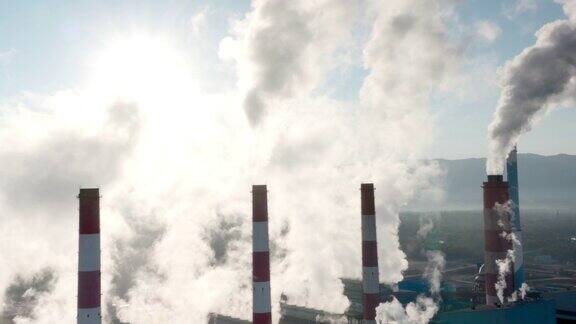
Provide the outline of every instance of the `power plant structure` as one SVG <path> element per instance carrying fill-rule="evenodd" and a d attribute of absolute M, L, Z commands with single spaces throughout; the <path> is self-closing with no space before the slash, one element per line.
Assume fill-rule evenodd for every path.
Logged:
<path fill-rule="evenodd" d="M 272 319 L 271 314 L 270 266 L 268 220 L 267 185 L 254 185 L 252 188 L 252 209 L 253 225 L 252 229 L 253 255 L 253 260 L 252 264 L 253 268 L 253 324 L 271 324 Z"/>
<path fill-rule="evenodd" d="M 378 257 L 375 209 L 374 184 L 364 182 L 361 186 L 361 219 L 362 241 L 362 273 L 363 295 L 363 323 L 367 324 L 371 324 L 375 323 L 376 315 L 376 307 L 380 304 L 379 295 L 379 278 Z"/>
<path fill-rule="evenodd" d="M 102 320 L 101 311 L 101 274 L 100 263 L 101 259 L 100 240 L 100 200 L 99 189 L 80 189 L 79 197 L 79 246 L 78 261 L 77 324 L 100 324 Z"/>
<path fill-rule="evenodd" d="M 429 323 L 447 324 L 452 323 L 554 323 L 556 319 L 576 319 L 576 314 L 564 309 L 571 309 L 569 304 L 560 310 L 554 300 L 564 300 L 576 294 L 569 295 L 551 292 L 547 295 L 533 294 L 520 298 L 514 296 L 524 283 L 522 248 L 513 242 L 522 242 L 519 208 L 517 154 L 515 148 L 507 160 L 507 182 L 502 175 L 489 175 L 483 184 L 484 264 L 481 268 L 484 282 L 484 290 L 476 292 L 459 290 L 446 281 L 441 284 L 439 311 Z M 375 189 L 373 183 L 362 183 L 360 187 L 361 245 L 362 279 L 340 278 L 344 288 L 343 293 L 351 303 L 345 313 L 337 314 L 290 304 L 287 296 L 281 295 L 278 316 L 274 321 L 282 324 L 325 323 L 376 324 L 376 309 L 381 303 L 396 299 L 403 305 L 413 302 L 420 296 L 430 296 L 430 285 L 422 275 L 404 274 L 404 279 L 393 288 L 379 282 Z M 79 194 L 80 204 L 80 226 L 78 270 L 78 324 L 102 323 L 100 304 L 100 200 L 99 189 L 81 189 Z M 268 191 L 266 185 L 252 185 L 252 321 L 238 319 L 218 314 L 209 314 L 208 324 L 272 324 L 272 312 L 269 229 L 268 224 Z"/>
<path fill-rule="evenodd" d="M 514 254 L 514 284 L 516 289 L 520 289 L 524 284 L 523 245 L 521 223 L 521 218 L 519 200 L 518 168 L 517 155 L 517 148 L 515 147 L 510 153 L 506 161 L 506 169 L 509 191 L 509 198 L 511 202 L 512 214 L 512 230 L 514 234 L 513 246 Z"/>
<path fill-rule="evenodd" d="M 484 265 L 485 277 L 486 305 L 494 305 L 508 302 L 514 291 L 513 268 L 507 264 L 513 262 L 507 254 L 513 249 L 512 241 L 510 235 L 512 229 L 510 219 L 511 214 L 507 207 L 509 199 L 508 188 L 508 183 L 504 181 L 502 175 L 488 175 L 488 181 L 484 183 L 483 187 L 484 195 L 484 213 L 485 261 Z M 507 269 L 502 269 L 502 267 L 510 267 Z M 497 292 L 499 286 L 501 291 Z"/>

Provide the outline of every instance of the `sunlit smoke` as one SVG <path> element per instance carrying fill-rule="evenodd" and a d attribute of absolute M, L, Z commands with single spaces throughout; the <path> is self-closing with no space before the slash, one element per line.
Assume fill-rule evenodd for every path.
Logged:
<path fill-rule="evenodd" d="M 433 124 L 428 112 L 429 96 L 451 71 L 445 57 L 457 58 L 446 35 L 441 2 L 371 1 L 367 22 L 373 27 L 364 48 L 363 63 L 369 74 L 362 87 L 359 105 L 337 101 L 316 89 L 331 68 L 341 61 L 333 52 L 349 44 L 348 35 L 358 17 L 350 14 L 350 1 L 269 1 L 255 1 L 249 14 L 237 24 L 229 40 L 241 48 L 235 55 L 239 78 L 238 90 L 213 94 L 202 94 L 180 50 L 153 37 L 129 37 L 96 56 L 96 69 L 85 86 L 47 96 L 17 98 L 1 104 L 4 112 L 1 130 L 0 211 L 2 245 L 12 248 L 0 250 L 0 280 L 0 290 L 5 292 L 18 273 L 27 279 L 48 265 L 59 279 L 33 309 L 38 323 L 73 322 L 76 308 L 77 191 L 80 186 L 101 186 L 102 257 L 104 317 L 134 323 L 203 323 L 210 312 L 249 319 L 251 312 L 251 256 L 250 185 L 263 182 L 269 185 L 272 297 L 275 321 L 279 319 L 278 302 L 283 292 L 292 303 L 342 314 L 349 304 L 343 293 L 342 277 L 361 277 L 359 183 L 368 180 L 375 183 L 382 282 L 397 283 L 408 264 L 398 242 L 398 211 L 418 193 L 433 187 L 440 173 L 436 165 L 417 162 L 432 140 Z M 266 41 L 277 36 L 274 30 L 301 23 L 281 50 L 267 52 Z M 421 298 L 406 309 L 406 316 L 426 319 L 436 306 Z M 254 95 L 263 109 L 248 105 Z M 403 53 L 426 53 L 425 57 L 403 55 Z"/>
<path fill-rule="evenodd" d="M 247 18 L 236 25 L 234 37 L 226 38 L 221 47 L 221 56 L 232 59 L 237 62 L 241 89 L 244 93 L 243 106 L 251 126 L 258 126 L 266 116 L 267 112 L 272 109 L 279 109 L 278 101 L 305 95 L 318 86 L 324 72 L 331 68 L 330 63 L 335 50 L 346 44 L 356 19 L 358 3 L 341 0 L 306 1 L 302 0 L 287 1 L 277 0 L 257 0 L 252 2 L 252 9 Z"/>

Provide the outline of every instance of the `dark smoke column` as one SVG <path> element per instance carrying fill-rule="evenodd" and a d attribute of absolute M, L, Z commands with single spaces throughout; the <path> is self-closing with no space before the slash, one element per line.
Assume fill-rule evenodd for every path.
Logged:
<path fill-rule="evenodd" d="M 370 183 L 361 184 L 361 208 L 362 248 L 362 263 L 363 269 L 362 273 L 363 287 L 363 323 L 375 323 L 376 312 L 376 308 L 379 304 L 379 275 L 378 262 L 377 241 L 375 215 L 374 185 Z"/>
<path fill-rule="evenodd" d="M 269 247 L 268 228 L 267 188 L 266 185 L 255 185 L 252 187 L 253 227 L 253 320 L 253 324 L 271 324 L 271 304 Z"/>
<path fill-rule="evenodd" d="M 508 183 L 503 181 L 503 175 L 488 175 L 488 181 L 484 183 L 483 187 L 484 193 L 484 223 L 485 245 L 485 260 L 484 267 L 485 271 L 486 301 L 486 305 L 494 305 L 500 303 L 497 294 L 496 285 L 498 281 L 498 272 L 497 260 L 506 260 L 507 256 L 507 251 L 513 248 L 512 242 L 504 237 L 503 234 L 509 234 L 511 230 L 510 217 L 509 213 L 495 208 L 497 203 L 503 205 L 508 202 L 509 198 L 508 189 Z M 514 290 L 513 269 L 513 264 L 508 272 L 505 276 L 506 287 L 504 290 L 504 302 L 509 298 Z"/>
<path fill-rule="evenodd" d="M 78 271 L 78 303 L 77 324 L 101 324 L 101 284 L 100 279 L 101 275 L 100 268 L 100 224 L 99 189 L 80 189 L 79 197 L 79 248 Z"/>

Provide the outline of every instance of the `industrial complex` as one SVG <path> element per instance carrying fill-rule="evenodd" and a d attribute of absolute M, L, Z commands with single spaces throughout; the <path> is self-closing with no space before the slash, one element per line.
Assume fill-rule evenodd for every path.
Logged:
<path fill-rule="evenodd" d="M 576 323 L 576 281 L 574 273 L 562 276 L 561 271 L 553 266 L 524 265 L 523 259 L 517 162 L 517 153 L 515 148 L 510 154 L 507 161 L 507 179 L 502 175 L 488 175 L 483 187 L 484 264 L 449 264 L 443 272 L 439 295 L 434 296 L 439 308 L 430 323 Z M 404 305 L 414 302 L 419 296 L 431 296 L 431 285 L 424 276 L 424 269 L 416 264 L 405 273 L 404 280 L 393 287 L 379 282 L 378 255 L 374 187 L 373 183 L 363 183 L 360 188 L 361 198 L 361 236 L 362 260 L 358 260 L 362 267 L 362 278 L 341 278 L 350 305 L 344 313 L 338 314 L 291 304 L 287 296 L 282 295 L 279 306 L 280 314 L 272 314 L 271 296 L 270 257 L 268 227 L 268 212 L 267 189 L 266 185 L 253 185 L 252 190 L 252 244 L 253 250 L 252 267 L 253 315 L 251 320 L 234 318 L 221 314 L 210 314 L 207 320 L 210 324 L 241 323 L 265 324 L 274 322 L 291 323 L 377 323 L 376 309 L 380 303 L 387 302 L 394 298 Z M 81 189 L 79 196 L 79 212 L 78 306 L 77 319 L 79 324 L 102 323 L 100 276 L 100 262 L 99 189 Z"/>

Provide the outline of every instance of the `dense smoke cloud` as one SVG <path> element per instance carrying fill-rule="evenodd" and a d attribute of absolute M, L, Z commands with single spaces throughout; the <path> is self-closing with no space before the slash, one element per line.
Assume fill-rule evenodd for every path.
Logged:
<path fill-rule="evenodd" d="M 51 293 L 57 280 L 52 269 L 44 269 L 34 274 L 29 278 L 23 277 L 19 274 L 6 289 L 4 293 L 4 298 L 2 308 L 0 315 L 0 323 L 7 324 L 19 323 L 23 321 L 34 321 L 36 317 L 35 311 L 42 297 Z"/>
<path fill-rule="evenodd" d="M 438 250 L 428 250 L 422 245 L 420 252 L 426 255 L 427 261 L 423 276 L 429 282 L 429 294 L 421 294 L 417 297 L 415 302 L 409 303 L 404 307 L 394 296 L 391 301 L 382 303 L 378 306 L 376 319 L 379 324 L 391 323 L 408 324 L 425 324 L 429 322 L 438 311 L 442 302 L 441 291 L 442 276 L 445 268 L 445 256 L 443 252 Z M 439 215 L 434 214 L 421 217 L 420 224 L 417 235 L 421 245 L 426 238 L 428 234 L 433 230 L 435 223 L 439 219 Z"/>
<path fill-rule="evenodd" d="M 113 265 L 112 276 L 108 293 L 105 299 L 110 322 L 114 324 L 120 322 L 118 317 L 119 309 L 130 304 L 129 295 L 130 290 L 136 285 L 140 274 L 147 271 L 149 276 L 158 275 L 156 276 L 161 277 L 152 261 L 152 256 L 155 246 L 165 233 L 166 229 L 164 223 L 154 220 L 153 216 L 143 215 L 134 215 L 134 212 L 129 210 L 123 210 L 123 214 L 130 231 L 122 233 L 122 235 L 114 239 L 113 245 L 111 247 L 111 260 Z"/>
<path fill-rule="evenodd" d="M 47 134 L 22 134 L 23 132 L 6 127 L 1 134 L 7 144 L 0 151 L 0 158 L 3 162 L 3 168 L 0 168 L 0 199 L 6 207 L 33 212 L 42 211 L 49 207 L 59 210 L 65 206 L 69 206 L 71 194 L 73 196 L 79 185 L 105 184 L 111 181 L 118 175 L 124 158 L 136 140 L 138 134 L 139 124 L 137 107 L 132 104 L 116 103 L 108 111 L 104 127 L 95 135 L 86 135 L 74 129 L 63 129 L 56 125 L 49 125 L 42 129 L 35 129 L 30 131 L 43 132 Z M 15 132 L 24 137 L 33 136 L 42 136 L 42 138 L 24 143 L 10 138 Z M 26 118 L 46 118 L 40 113 L 36 116 L 18 116 Z M 12 122 L 31 122 L 25 119 Z M 62 217 L 57 214 L 52 217 Z M 16 123 L 13 127 L 19 127 Z"/>
<path fill-rule="evenodd" d="M 544 25 L 536 34 L 537 40 L 535 44 L 524 51 L 506 64 L 503 71 L 503 88 L 493 122 L 489 125 L 489 153 L 487 165 L 487 172 L 491 174 L 502 174 L 506 157 L 518 140 L 521 134 L 530 130 L 539 116 L 554 104 L 573 99 L 576 91 L 576 6 L 573 0 L 561 1 L 570 20 L 560 20 Z"/>
<path fill-rule="evenodd" d="M 359 184 L 364 181 L 375 182 L 381 281 L 398 283 L 408 263 L 398 241 L 398 211 L 417 194 L 435 193 L 436 177 L 441 174 L 436 165 L 418 162 L 433 136 L 433 124 L 428 112 L 430 94 L 449 76 L 458 57 L 446 33 L 445 20 L 451 8 L 445 1 L 369 1 L 361 24 L 369 24 L 362 62 L 368 74 L 360 93 L 360 103 L 339 102 L 317 89 L 332 67 L 342 63 L 336 52 L 343 47 L 350 47 L 350 33 L 360 22 L 350 1 L 297 1 L 259 0 L 222 45 L 222 53 L 227 48 L 237 64 L 240 85 L 237 91 L 207 95 L 199 92 L 196 82 L 188 82 L 188 69 L 174 69 L 160 79 L 138 74 L 145 91 L 132 84 L 129 93 L 142 96 L 123 109 L 109 109 L 88 92 L 50 106 L 32 125 L 26 120 L 30 105 L 10 115 L 13 120 L 2 127 L 4 138 L 21 138 L 24 146 L 17 142 L 6 142 L 11 149 L 26 149 L 26 154 L 4 155 L 4 161 L 13 167 L 2 176 L 26 189 L 2 188 L 2 216 L 7 211 L 19 217 L 0 216 L 8 228 L 19 228 L 17 235 L 4 243 L 15 248 L 13 252 L 0 250 L 0 259 L 12 264 L 9 273 L 0 272 L 0 289 L 6 289 L 14 273 L 27 273 L 52 265 L 59 279 L 37 318 L 40 324 L 74 320 L 75 312 L 75 279 L 77 203 L 75 197 L 79 185 L 100 185 L 102 189 L 103 312 L 106 320 L 136 323 L 202 323 L 211 311 L 241 318 L 251 317 L 251 248 L 250 185 L 267 183 L 269 192 L 272 301 L 275 321 L 279 319 L 278 302 L 283 293 L 290 303 L 342 314 L 348 306 L 340 277 L 361 277 L 360 199 Z M 41 182 L 43 188 L 64 188 L 60 194 L 44 197 L 27 183 L 37 173 L 30 166 L 49 166 L 53 170 Z M 50 130 L 35 134 L 21 137 L 23 124 Z M 17 204 L 11 199 L 27 189 L 35 193 Z M 71 108 L 87 106 L 96 116 L 79 114 Z M 156 71 L 162 71 L 162 62 L 153 61 Z M 35 262 L 27 270 L 23 265 L 31 258 Z M 425 301 L 419 301 L 413 307 L 428 307 Z M 172 88 L 169 77 L 176 77 L 177 85 Z M 36 237 L 33 242 L 24 242 L 21 237 Z"/>
<path fill-rule="evenodd" d="M 139 108 L 134 104 L 118 102 L 95 109 L 84 102 L 84 109 L 79 108 L 79 94 L 68 92 L 47 97 L 29 98 L 19 98 L 1 104 L 6 108 L 0 129 L 0 138 L 4 144 L 0 150 L 2 160 L 0 194 L 1 247 L 0 254 L 0 290 L 9 292 L 15 278 L 31 278 L 31 292 L 38 292 L 33 299 L 22 301 L 34 306 L 34 323 L 49 323 L 74 320 L 76 276 L 75 263 L 77 252 L 77 201 L 75 197 L 80 186 L 110 185 L 122 171 L 123 164 L 131 152 L 138 137 L 140 127 Z M 33 286 L 40 282 L 41 273 L 51 285 L 41 293 Z M 6 293 L 4 303 L 9 302 L 10 296 Z"/>
<path fill-rule="evenodd" d="M 380 324 L 394 323 L 403 324 L 425 324 L 430 321 L 439 309 L 438 305 L 431 298 L 420 295 L 417 298 L 415 302 L 408 303 L 404 309 L 403 305 L 395 298 L 390 302 L 380 304 L 377 309 L 377 323 Z"/>
<path fill-rule="evenodd" d="M 355 18 L 358 3 L 342 0 L 327 0 L 313 1 L 297 0 L 293 1 L 271 0 L 257 0 L 252 2 L 252 9 L 248 18 L 237 25 L 235 38 L 229 38 L 224 43 L 223 49 L 228 50 L 232 47 L 232 53 L 223 53 L 224 56 L 232 56 L 239 65 L 240 86 L 245 93 L 243 105 L 251 125 L 256 126 L 265 118 L 266 111 L 276 104 L 275 100 L 288 98 L 308 92 L 317 86 L 335 51 L 350 35 Z"/>
<path fill-rule="evenodd" d="M 360 92 L 362 108 L 361 123 L 365 142 L 360 149 L 364 151 L 360 158 L 372 168 L 382 170 L 370 175 L 382 181 L 380 193 L 386 207 L 380 210 L 381 215 L 378 230 L 379 237 L 388 237 L 383 242 L 379 239 L 380 260 L 386 260 L 380 267 L 381 280 L 393 283 L 402 279 L 402 271 L 408 267 L 404 253 L 400 250 L 397 235 L 399 209 L 414 192 L 433 187 L 432 181 L 441 174 L 435 165 L 415 165 L 416 174 L 412 174 L 403 159 L 416 159 L 431 142 L 434 132 L 428 109 L 430 94 L 453 74 L 459 53 L 448 37 L 446 24 L 452 9 L 451 3 L 447 1 L 394 1 L 390 2 L 370 1 L 368 9 L 373 20 L 370 38 L 364 49 L 364 65 L 370 72 L 366 78 Z M 407 185 L 402 192 L 394 192 L 392 184 L 399 179 L 413 179 L 413 183 Z"/>

